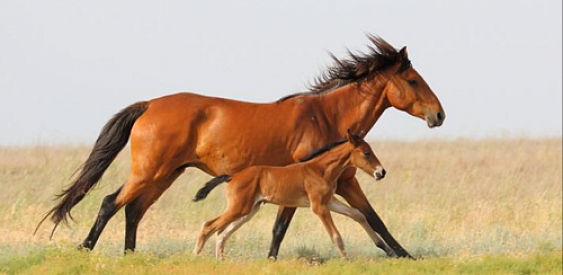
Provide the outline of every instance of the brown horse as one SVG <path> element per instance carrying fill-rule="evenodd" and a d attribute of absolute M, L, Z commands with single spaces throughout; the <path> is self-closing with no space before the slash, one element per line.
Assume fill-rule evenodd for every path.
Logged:
<path fill-rule="evenodd" d="M 282 167 L 262 166 L 254 166 L 244 169 L 232 176 L 211 180 L 196 195 L 195 201 L 205 199 L 209 193 L 220 183 L 227 181 L 226 194 L 228 203 L 227 208 L 220 216 L 203 224 L 194 251 L 196 255 L 200 254 L 207 240 L 213 233 L 217 232 L 216 249 L 216 258 L 222 258 L 226 241 L 237 230 L 257 213 L 261 203 L 271 203 L 284 206 L 295 207 L 311 207 L 312 211 L 319 217 L 341 256 L 347 258 L 342 239 L 332 219 L 330 212 L 336 212 L 347 216 L 360 223 L 377 246 L 391 253 L 394 253 L 378 236 L 369 225 L 364 215 L 359 211 L 344 204 L 334 197 L 337 186 L 337 181 L 345 170 L 352 167 L 359 168 L 378 180 L 385 176 L 385 171 L 369 145 L 357 135 L 348 132 L 347 139 L 335 142 L 315 152 L 312 157 L 306 158 L 306 161 Z"/>
<path fill-rule="evenodd" d="M 393 107 L 425 120 L 430 128 L 442 125 L 445 115 L 440 102 L 416 70 L 412 67 L 405 47 L 399 51 L 380 38 L 368 36 L 374 44 L 369 54 L 351 54 L 350 60 L 339 60 L 321 77 L 309 92 L 291 95 L 269 104 L 258 104 L 205 96 L 189 93 L 181 93 L 134 104 L 119 112 L 104 126 L 91 153 L 74 182 L 62 192 L 60 202 L 47 214 L 56 225 L 70 217 L 70 211 L 94 187 L 110 164 L 130 139 L 132 164 L 130 175 L 125 184 L 114 193 L 105 197 L 97 218 L 89 234 L 81 246 L 87 249 L 92 249 L 110 218 L 125 205 L 126 219 L 125 250 L 134 250 L 138 225 L 146 211 L 179 176 L 189 167 L 195 167 L 213 176 L 234 174 L 247 167 L 257 165 L 283 166 L 296 162 L 314 149 L 344 136 L 348 128 L 357 133 L 368 132 L 387 108 Z M 398 257 L 410 256 L 391 235 L 364 195 L 355 177 L 355 169 L 351 168 L 341 175 L 336 193 L 365 215 L 370 225 L 393 250 Z M 282 207 L 276 220 L 273 243 L 270 250 L 270 257 L 276 257 L 282 239 L 296 208 Z"/>

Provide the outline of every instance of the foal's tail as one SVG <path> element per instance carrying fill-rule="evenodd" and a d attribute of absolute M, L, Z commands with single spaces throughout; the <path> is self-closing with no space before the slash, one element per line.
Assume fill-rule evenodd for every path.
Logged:
<path fill-rule="evenodd" d="M 72 219 L 70 212 L 72 208 L 84 198 L 88 193 L 98 182 L 103 174 L 127 143 L 135 121 L 145 112 L 148 107 L 148 102 L 139 102 L 125 108 L 111 118 L 103 128 L 86 162 L 79 168 L 80 172 L 79 175 L 72 184 L 62 191 L 62 193 L 57 195 L 57 198 L 62 198 L 60 202 L 47 213 L 43 219 L 38 225 L 36 231 L 43 222 L 50 216 L 56 228 L 61 221 L 67 223 L 69 218 Z"/>
<path fill-rule="evenodd" d="M 228 182 L 232 179 L 230 176 L 224 175 L 212 179 L 205 184 L 205 186 L 200 189 L 197 193 L 193 200 L 195 202 L 205 199 L 212 190 L 216 187 L 224 182 Z"/>

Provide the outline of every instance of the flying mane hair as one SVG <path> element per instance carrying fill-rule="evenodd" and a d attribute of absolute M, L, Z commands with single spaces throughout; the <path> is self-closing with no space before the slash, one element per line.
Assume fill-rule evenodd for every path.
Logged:
<path fill-rule="evenodd" d="M 303 95 L 321 95 L 326 92 L 328 92 L 354 82 L 359 83 L 374 76 L 378 73 L 400 62 L 401 65 L 397 72 L 400 73 L 410 68 L 411 64 L 410 60 L 401 58 L 401 54 L 390 44 L 378 36 L 367 34 L 368 38 L 374 45 L 368 45 L 369 53 L 354 53 L 348 50 L 349 59 L 338 59 L 333 53 L 328 53 L 335 63 L 318 77 L 314 79 L 307 92 L 303 92 L 289 95 L 278 100 L 277 102 L 281 102 L 291 98 Z"/>

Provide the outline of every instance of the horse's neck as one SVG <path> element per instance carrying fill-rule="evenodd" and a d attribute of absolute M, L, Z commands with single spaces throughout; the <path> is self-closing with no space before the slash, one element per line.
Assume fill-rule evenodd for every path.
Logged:
<path fill-rule="evenodd" d="M 321 104 L 320 112 L 337 124 L 333 126 L 338 130 L 340 136 L 344 136 L 349 129 L 358 134 L 362 132 L 366 133 L 372 128 L 389 104 L 386 99 L 383 92 L 386 82 L 377 75 L 372 80 L 364 81 L 359 85 L 355 82 L 336 89 L 334 91 L 324 94 L 320 100 Z"/>
<path fill-rule="evenodd" d="M 349 168 L 351 164 L 350 156 L 353 149 L 350 144 L 346 143 L 342 145 L 340 145 L 321 155 L 315 160 L 311 164 L 316 165 L 323 171 L 323 177 L 332 182 L 337 180 L 345 169 Z"/>

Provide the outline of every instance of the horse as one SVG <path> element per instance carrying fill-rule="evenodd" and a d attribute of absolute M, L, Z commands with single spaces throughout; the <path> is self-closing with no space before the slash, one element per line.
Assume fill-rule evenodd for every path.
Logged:
<path fill-rule="evenodd" d="M 200 255 L 207 239 L 216 232 L 216 258 L 223 258 L 225 244 L 230 236 L 258 212 L 261 204 L 268 203 L 292 207 L 309 207 L 319 217 L 341 257 L 348 258 L 342 238 L 331 217 L 331 211 L 350 217 L 362 226 L 377 246 L 390 253 L 394 253 L 377 235 L 368 224 L 364 215 L 359 211 L 339 201 L 334 195 L 337 188 L 337 181 L 345 170 L 351 167 L 359 168 L 377 180 L 383 179 L 386 173 L 369 144 L 357 135 L 349 131 L 346 139 L 334 142 L 314 152 L 312 157 L 306 157 L 304 161 L 283 167 L 267 166 L 253 166 L 246 168 L 230 177 L 225 176 L 211 180 L 202 188 L 197 193 L 194 201 L 204 200 L 210 192 L 221 183 L 228 182 L 226 189 L 227 207 L 219 216 L 203 224 L 193 254 Z"/>
<path fill-rule="evenodd" d="M 53 232 L 61 222 L 68 224 L 68 219 L 72 220 L 71 209 L 84 198 L 97 183 L 111 163 L 130 140 L 132 166 L 128 179 L 118 190 L 103 199 L 98 215 L 88 235 L 79 247 L 90 250 L 94 248 L 106 224 L 124 206 L 126 216 L 125 251 L 135 251 L 138 224 L 149 208 L 187 168 L 197 168 L 214 177 L 233 174 L 247 167 L 257 165 L 284 166 L 296 162 L 314 149 L 342 137 L 349 128 L 356 133 L 368 132 L 386 109 L 392 107 L 424 120 L 430 128 L 441 126 L 446 116 L 439 100 L 421 76 L 412 66 L 405 46 L 399 51 L 380 37 L 367 35 L 372 44 L 368 53 L 350 54 L 350 59 L 339 59 L 331 54 L 334 64 L 314 82 L 308 91 L 287 96 L 271 103 L 252 103 L 185 92 L 136 103 L 125 108 L 112 117 L 103 128 L 90 153 L 73 182 L 58 195 L 59 201 L 45 216 L 36 229 L 49 217 L 55 225 Z M 370 225 L 395 252 L 389 256 L 410 257 L 409 253 L 395 240 L 368 201 L 355 176 L 356 169 L 350 168 L 341 175 L 336 193 L 365 215 Z M 294 207 L 280 207 L 274 228 L 269 257 L 276 258 L 283 238 L 295 211 Z"/>

